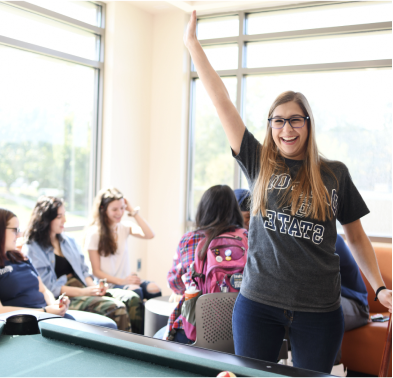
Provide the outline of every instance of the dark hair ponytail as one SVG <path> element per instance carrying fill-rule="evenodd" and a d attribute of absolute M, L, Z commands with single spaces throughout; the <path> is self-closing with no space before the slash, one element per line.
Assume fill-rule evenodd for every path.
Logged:
<path fill-rule="evenodd" d="M 23 262 L 25 258 L 22 253 L 16 250 L 8 251 L 5 250 L 5 241 L 6 237 L 5 235 L 8 223 L 13 218 L 17 216 L 14 213 L 4 208 L 0 208 L 0 268 L 4 268 L 5 264 L 5 260 L 9 260 L 13 263 Z"/>
<path fill-rule="evenodd" d="M 200 252 L 199 258 L 204 259 L 206 255 L 207 249 L 212 239 L 221 234 L 235 229 L 244 227 L 244 220 L 234 193 L 232 189 L 226 185 L 217 185 L 208 189 L 203 195 L 198 206 L 196 216 L 196 226 L 198 231 L 204 232 L 207 238 L 203 248 Z"/>

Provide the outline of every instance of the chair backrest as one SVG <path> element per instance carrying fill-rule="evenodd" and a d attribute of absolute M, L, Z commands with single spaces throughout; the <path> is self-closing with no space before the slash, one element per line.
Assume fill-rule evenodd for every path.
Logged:
<path fill-rule="evenodd" d="M 234 344 L 232 330 L 232 317 L 233 309 L 238 293 L 229 292 L 227 293 L 213 293 L 201 295 L 196 302 L 196 341 L 193 346 L 205 348 L 227 353 L 235 354 Z M 278 360 L 283 359 L 285 362 L 288 358 L 288 345 L 287 340 L 284 340 L 279 353 Z"/>
<path fill-rule="evenodd" d="M 232 315 L 233 309 L 238 293 L 229 293 L 218 293 L 206 294 L 199 297 L 196 303 L 196 341 L 193 345 L 195 346 L 233 354 L 235 354 L 232 330 Z"/>
<path fill-rule="evenodd" d="M 390 244 L 385 245 L 376 243 L 373 245 L 381 273 L 383 279 L 387 288 L 391 290 L 392 288 L 392 248 Z M 387 312 L 387 309 L 378 301 L 374 301 L 375 293 L 371 286 L 365 277 L 361 271 L 361 273 L 364 281 L 368 292 L 368 301 L 370 309 L 370 312 L 374 313 L 381 312 Z"/>

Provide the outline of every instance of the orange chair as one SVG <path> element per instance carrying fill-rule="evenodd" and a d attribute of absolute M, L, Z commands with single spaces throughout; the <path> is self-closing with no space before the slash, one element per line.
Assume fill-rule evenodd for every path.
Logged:
<path fill-rule="evenodd" d="M 378 376 L 384 349 L 386 338 L 386 334 L 388 326 L 388 322 L 380 323 L 369 320 L 368 324 L 359 328 L 345 332 L 342 345 L 342 354 L 341 363 L 350 370 L 368 374 Z M 388 290 L 392 288 L 392 249 L 391 245 L 384 245 L 380 243 L 375 243 L 374 248 L 382 276 Z M 368 293 L 368 301 L 370 309 L 370 316 L 379 313 L 389 317 L 389 313 L 385 307 L 381 305 L 379 301 L 374 301 L 375 293 L 368 282 L 362 274 Z M 390 360 L 389 372 L 389 376 L 392 376 L 392 363 Z"/>

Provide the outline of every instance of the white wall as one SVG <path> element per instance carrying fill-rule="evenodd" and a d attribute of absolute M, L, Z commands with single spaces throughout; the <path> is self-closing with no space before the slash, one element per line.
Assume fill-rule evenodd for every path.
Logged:
<path fill-rule="evenodd" d="M 101 187 L 114 186 L 121 190 L 134 206 L 141 205 L 141 214 L 147 216 L 149 204 L 147 193 L 149 185 L 150 135 L 150 119 L 153 19 L 151 15 L 133 6 L 127 2 L 107 2 L 106 9 L 107 13 L 106 22 L 104 87 L 102 151 L 102 166 Z M 136 260 L 144 256 L 147 249 L 147 242 L 133 238 L 129 246 L 132 251 L 132 269 L 136 269 Z M 145 267 L 142 263 L 142 275 Z"/>
<path fill-rule="evenodd" d="M 151 108 L 150 151 L 149 186 L 149 220 L 156 230 L 156 237 L 149 242 L 147 254 L 147 279 L 153 279 L 160 284 L 164 295 L 170 293 L 166 281 L 166 274 L 172 263 L 172 258 L 185 228 L 185 209 L 188 121 L 189 79 L 189 55 L 185 48 L 182 40 L 185 26 L 188 18 L 183 11 L 175 10 L 154 16 L 153 39 L 152 95 Z"/>
<path fill-rule="evenodd" d="M 170 267 L 177 245 L 185 227 L 185 208 L 189 83 L 189 58 L 182 41 L 182 37 L 187 18 L 182 10 L 171 10 L 154 16 L 132 5 L 132 2 L 107 2 L 103 131 L 102 154 L 102 187 L 114 185 L 123 191 L 132 204 L 141 206 L 141 215 L 149 222 L 156 234 L 155 239 L 147 241 L 131 238 L 129 244 L 131 256 L 132 269 L 136 269 L 136 260 L 142 258 L 141 278 L 153 280 L 161 286 L 164 295 L 170 293 L 166 283 L 166 274 Z"/>

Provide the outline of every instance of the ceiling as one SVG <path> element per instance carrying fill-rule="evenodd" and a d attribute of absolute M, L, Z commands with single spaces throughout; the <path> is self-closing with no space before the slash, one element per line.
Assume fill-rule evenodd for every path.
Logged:
<path fill-rule="evenodd" d="M 198 15 L 202 15 L 214 13 L 265 8 L 281 6 L 305 2 L 304 0 L 280 1 L 281 0 L 269 1 L 244 0 L 242 1 L 150 1 L 146 0 L 144 1 L 127 1 L 131 4 L 151 14 L 157 14 L 176 9 L 179 9 L 187 13 L 189 13 L 195 9 Z"/>

